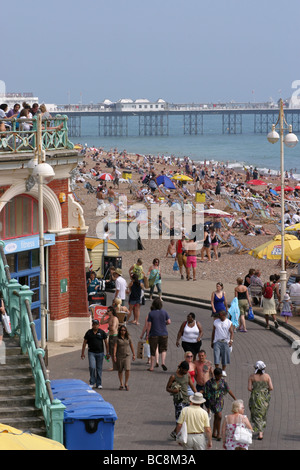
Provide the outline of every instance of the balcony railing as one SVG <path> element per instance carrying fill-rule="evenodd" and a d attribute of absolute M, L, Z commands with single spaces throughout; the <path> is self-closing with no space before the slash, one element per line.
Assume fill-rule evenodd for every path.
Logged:
<path fill-rule="evenodd" d="M 6 130 L 0 131 L 0 155 L 3 153 L 30 153 L 34 151 L 36 147 L 37 135 L 37 118 L 33 117 L 32 119 L 25 119 L 15 118 L 8 121 L 0 118 L 0 123 L 4 123 L 6 127 Z M 68 140 L 68 129 L 67 125 L 68 117 L 64 115 L 57 115 L 49 121 L 44 121 L 42 125 L 42 141 L 43 149 L 46 150 L 73 149 L 75 145 Z"/>

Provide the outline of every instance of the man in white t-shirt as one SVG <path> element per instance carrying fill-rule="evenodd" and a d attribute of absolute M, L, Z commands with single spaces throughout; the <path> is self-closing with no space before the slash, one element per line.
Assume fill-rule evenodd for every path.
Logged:
<path fill-rule="evenodd" d="M 122 277 L 122 273 L 121 269 L 117 268 L 113 274 L 113 277 L 115 281 L 116 289 L 114 299 L 119 298 L 122 300 L 122 305 L 125 305 L 126 293 L 127 288 L 127 284 L 126 280 Z"/>
<path fill-rule="evenodd" d="M 295 283 L 291 284 L 289 287 L 289 292 L 290 296 L 299 296 L 300 294 L 300 278 L 297 278 Z"/>
<path fill-rule="evenodd" d="M 233 337 L 234 335 L 232 322 L 227 318 L 227 314 L 224 310 L 219 312 L 219 317 L 214 321 L 211 342 L 211 346 L 214 351 L 214 359 L 215 367 L 218 368 L 221 361 L 222 364 L 222 375 L 227 376 L 225 369 L 226 369 L 227 364 L 230 364 L 230 350 L 233 343 Z"/>

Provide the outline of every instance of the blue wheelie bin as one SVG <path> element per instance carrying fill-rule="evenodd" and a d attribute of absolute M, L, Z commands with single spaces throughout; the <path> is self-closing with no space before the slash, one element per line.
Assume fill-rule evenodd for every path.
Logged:
<path fill-rule="evenodd" d="M 95 391 L 91 389 L 77 389 L 73 390 L 65 389 L 60 389 L 58 390 L 53 390 L 52 393 L 53 393 L 53 397 L 58 399 L 61 401 L 71 400 L 73 399 L 78 401 L 78 399 L 85 401 L 90 400 L 104 401 L 100 394 L 99 394 Z"/>
<path fill-rule="evenodd" d="M 117 416 L 112 405 L 104 401 L 97 401 L 91 400 L 72 402 L 72 397 L 68 402 L 61 402 L 67 407 L 64 411 L 64 445 L 69 450 L 113 450 L 114 434 L 114 427 Z"/>
<path fill-rule="evenodd" d="M 53 390 L 66 389 L 71 389 L 69 390 L 76 389 L 82 389 L 82 388 L 86 389 L 91 388 L 88 384 L 81 380 L 77 379 L 60 379 L 56 380 L 52 380 L 51 383 L 51 389 Z"/>

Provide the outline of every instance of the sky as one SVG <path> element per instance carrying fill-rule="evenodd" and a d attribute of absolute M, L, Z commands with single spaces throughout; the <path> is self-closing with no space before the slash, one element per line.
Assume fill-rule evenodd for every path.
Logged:
<path fill-rule="evenodd" d="M 52 0 L 48 2 L 33 0 L 15 0 L 1 4 L 2 36 L 5 40 L 1 51 L 0 80 L 4 81 L 7 92 L 33 92 L 40 102 L 62 104 L 75 103 L 97 103 L 107 99 L 114 101 L 124 98 L 138 99 L 145 98 L 154 101 L 160 98 L 173 103 L 211 103 L 235 101 L 240 102 L 277 100 L 290 97 L 295 91 L 292 87 L 293 82 L 300 80 L 300 64 L 298 52 L 300 7 L 300 0 L 290 0 L 285 4 L 280 0 L 205 0 Z"/>

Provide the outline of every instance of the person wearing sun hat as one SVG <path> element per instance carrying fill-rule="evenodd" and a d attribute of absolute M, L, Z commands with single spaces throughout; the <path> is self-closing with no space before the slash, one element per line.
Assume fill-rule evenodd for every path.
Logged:
<path fill-rule="evenodd" d="M 263 433 L 266 427 L 267 415 L 271 398 L 271 392 L 273 388 L 271 377 L 265 372 L 266 366 L 263 361 L 257 361 L 254 367 L 255 371 L 248 379 L 248 389 L 251 393 L 249 401 L 249 407 L 251 415 L 250 419 L 253 425 L 254 432 L 258 432 L 258 440 L 263 440 Z"/>
<path fill-rule="evenodd" d="M 177 421 L 176 434 L 178 434 L 184 421 L 186 422 L 187 430 L 187 443 L 182 445 L 185 450 L 201 450 L 210 449 L 212 446 L 212 435 L 208 413 L 200 406 L 206 402 L 201 392 L 197 392 L 189 397 L 190 402 L 190 406 L 183 408 Z"/>

